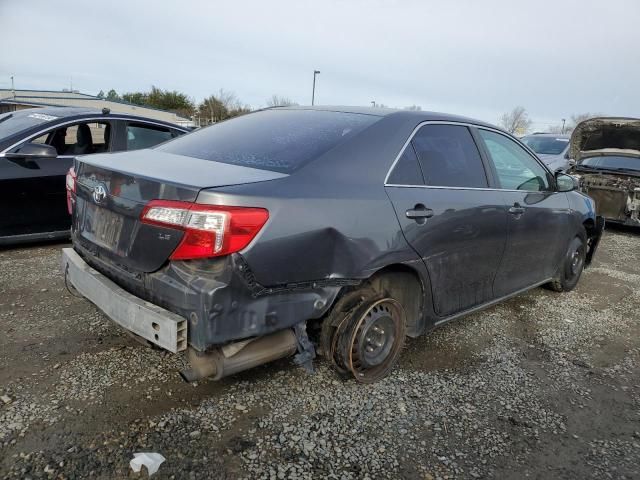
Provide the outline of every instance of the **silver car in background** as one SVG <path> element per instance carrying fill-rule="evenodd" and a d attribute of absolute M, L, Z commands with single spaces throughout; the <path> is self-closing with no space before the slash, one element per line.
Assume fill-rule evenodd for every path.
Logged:
<path fill-rule="evenodd" d="M 535 133 L 521 138 L 521 141 L 537 154 L 537 155 L 549 168 L 552 172 L 559 171 L 565 172 L 572 166 L 568 155 L 570 135 L 566 135 L 549 133 Z"/>

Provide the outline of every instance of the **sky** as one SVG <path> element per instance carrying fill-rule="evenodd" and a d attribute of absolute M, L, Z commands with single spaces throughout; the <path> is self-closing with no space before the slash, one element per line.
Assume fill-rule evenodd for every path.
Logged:
<path fill-rule="evenodd" d="M 113 88 L 118 92 L 149 90 L 150 86 L 182 91 L 199 101 L 223 88 L 254 108 L 265 106 L 268 98 L 276 93 L 301 104 L 310 104 L 314 70 L 320 70 L 316 86 L 316 104 L 368 106 L 372 101 L 396 108 L 419 104 L 424 110 L 461 114 L 497 124 L 500 114 L 520 105 L 526 108 L 538 131 L 583 112 L 640 117 L 640 51 L 640 0 L 519 0 L 396 0 L 279 0 L 179 1 L 113 0 L 106 2 L 63 0 L 0 0 L 0 88 L 10 88 L 13 74 L 16 89 L 51 89 L 73 88 L 90 95 Z"/>

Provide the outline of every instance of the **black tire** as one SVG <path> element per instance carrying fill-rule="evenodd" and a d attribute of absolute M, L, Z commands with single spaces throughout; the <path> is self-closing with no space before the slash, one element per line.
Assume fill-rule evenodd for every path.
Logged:
<path fill-rule="evenodd" d="M 345 295 L 335 306 L 323 325 L 321 340 L 321 349 L 324 355 L 328 357 L 337 371 L 343 374 L 350 374 L 360 383 L 372 383 L 386 376 L 396 364 L 404 344 L 406 336 L 406 317 L 404 309 L 398 301 L 386 294 L 377 292 L 368 286 Z"/>
<path fill-rule="evenodd" d="M 547 285 L 552 290 L 558 292 L 567 292 L 573 290 L 577 284 L 584 268 L 585 263 L 587 246 L 586 233 L 583 228 L 583 231 L 575 237 L 571 241 L 561 264 L 555 278 Z"/>

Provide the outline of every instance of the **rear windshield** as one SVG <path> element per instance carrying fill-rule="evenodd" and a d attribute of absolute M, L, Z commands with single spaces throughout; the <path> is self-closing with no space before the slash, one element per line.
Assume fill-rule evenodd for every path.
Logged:
<path fill-rule="evenodd" d="M 213 161 L 285 173 L 289 173 L 295 170 L 353 136 L 381 118 L 377 116 L 361 114 L 312 110 L 266 110 L 245 115 L 196 131 L 157 147 L 158 150 Z"/>
<path fill-rule="evenodd" d="M 604 156 L 600 157 L 590 157 L 582 160 L 579 165 L 585 167 L 594 168 L 627 170 L 640 172 L 640 158 L 623 156 Z"/>
<path fill-rule="evenodd" d="M 537 154 L 560 155 L 568 146 L 570 140 L 566 138 L 546 137 L 540 137 L 532 136 L 522 138 L 522 141 Z"/>
<path fill-rule="evenodd" d="M 60 117 L 39 113 L 36 110 L 29 113 L 25 112 L 11 112 L 0 115 L 0 139 L 4 139 L 21 131 L 32 127 L 38 125 L 49 122 Z"/>

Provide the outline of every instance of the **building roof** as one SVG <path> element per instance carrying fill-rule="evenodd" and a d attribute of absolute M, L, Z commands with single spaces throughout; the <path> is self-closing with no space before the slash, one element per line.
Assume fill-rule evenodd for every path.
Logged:
<path fill-rule="evenodd" d="M 104 108 L 109 108 L 111 112 L 141 116 L 176 124 L 184 124 L 191 121 L 187 118 L 183 117 L 171 112 L 150 107 L 132 104 L 124 101 L 114 101 L 74 91 L 25 90 L 0 89 L 0 103 L 38 107 L 51 106 L 77 107 L 92 110 L 100 111 Z"/>

